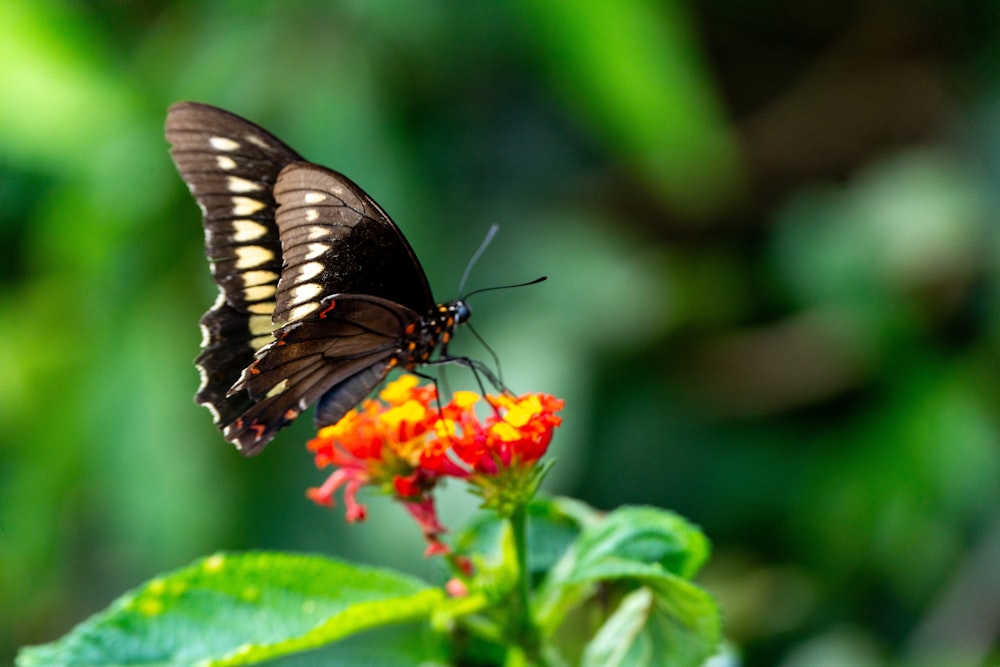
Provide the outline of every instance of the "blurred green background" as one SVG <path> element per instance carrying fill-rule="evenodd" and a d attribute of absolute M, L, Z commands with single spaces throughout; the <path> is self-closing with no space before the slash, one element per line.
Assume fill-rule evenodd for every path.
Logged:
<path fill-rule="evenodd" d="M 550 391 L 568 400 L 548 488 L 605 507 L 645 502 L 679 511 L 704 528 L 716 549 L 702 581 L 723 604 L 727 633 L 746 666 L 979 665 L 1000 657 L 1000 326 L 998 212 L 1000 200 L 1000 5 L 993 0 L 566 2 L 236 1 L 5 1 L 0 6 L 0 661 L 7 663 L 18 645 L 50 641 L 133 585 L 213 550 L 261 548 L 320 551 L 433 576 L 416 531 L 397 507 L 373 498 L 367 524 L 346 528 L 341 513 L 313 507 L 302 493 L 321 480 L 303 446 L 312 428 L 302 419 L 256 459 L 244 460 L 215 431 L 208 412 L 193 404 L 199 317 L 216 296 L 203 254 L 199 212 L 170 163 L 161 129 L 167 105 L 183 98 L 213 103 L 257 121 L 311 159 L 350 174 L 394 216 L 420 255 L 439 299 L 453 299 L 463 267 L 491 223 L 502 231 L 475 270 L 469 288 L 551 277 L 544 285 L 473 297 L 474 323 L 502 358 L 506 380 L 516 390 Z M 454 488 L 445 498 L 444 521 L 457 527 L 476 502 Z M 459 350 L 486 358 L 471 336 L 459 334 Z M 455 369 L 452 386 L 471 381 Z"/>

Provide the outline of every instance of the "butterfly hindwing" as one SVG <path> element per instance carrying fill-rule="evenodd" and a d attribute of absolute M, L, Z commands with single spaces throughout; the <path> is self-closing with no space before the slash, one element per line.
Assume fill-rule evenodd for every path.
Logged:
<path fill-rule="evenodd" d="M 220 295 L 219 300 L 202 318 L 200 323 L 203 335 L 202 351 L 195 362 L 201 376 L 201 384 L 195 397 L 198 404 L 206 406 L 212 412 L 215 422 L 220 428 L 238 417 L 253 404 L 247 394 L 226 396 L 234 380 L 255 358 L 252 335 L 248 331 L 248 314 L 236 310 Z"/>
<path fill-rule="evenodd" d="M 257 360 L 246 369 L 232 391 L 248 394 L 255 402 L 224 434 L 246 454 L 254 454 L 282 427 L 317 400 L 331 407 L 317 413 L 318 425 L 334 423 L 376 387 L 395 364 L 400 341 L 404 338 L 407 324 L 417 320 L 417 314 L 398 304 L 376 297 L 357 295 L 339 295 L 323 299 L 321 311 L 279 329 L 277 339 L 259 352 Z"/>

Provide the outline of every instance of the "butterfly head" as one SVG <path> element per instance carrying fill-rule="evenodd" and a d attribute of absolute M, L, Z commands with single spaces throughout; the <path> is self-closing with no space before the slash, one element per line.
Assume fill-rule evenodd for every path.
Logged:
<path fill-rule="evenodd" d="M 471 316 L 471 309 L 464 300 L 460 299 L 450 304 L 449 309 L 453 315 L 455 324 L 462 324 L 468 321 Z"/>

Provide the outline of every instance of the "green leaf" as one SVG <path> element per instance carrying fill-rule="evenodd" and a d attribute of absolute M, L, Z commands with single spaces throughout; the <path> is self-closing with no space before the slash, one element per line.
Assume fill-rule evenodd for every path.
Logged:
<path fill-rule="evenodd" d="M 689 582 L 710 554 L 708 541 L 696 527 L 674 513 L 650 507 L 623 507 L 593 522 L 587 514 L 578 515 L 587 520 L 576 543 L 570 547 L 537 591 L 534 606 L 536 622 L 546 636 L 558 643 L 562 652 L 574 656 L 582 649 L 592 664 L 699 664 L 715 650 L 720 636 L 719 611 L 709 595 Z M 614 611 L 607 619 L 600 618 L 610 602 Z M 666 654 L 675 662 L 657 663 Z M 595 621 L 604 623 L 599 631 L 593 627 Z M 598 640 L 604 631 L 607 643 Z"/>
<path fill-rule="evenodd" d="M 623 507 L 606 515 L 603 520 L 586 528 L 575 545 L 553 572 L 553 576 L 568 581 L 582 582 L 586 580 L 655 575 L 665 571 L 686 578 L 692 578 L 708 558 L 710 548 L 707 538 L 694 526 L 679 515 L 652 507 Z"/>
<path fill-rule="evenodd" d="M 48 645 L 24 648 L 18 657 L 18 667 L 61 664 L 86 665 L 192 665 L 214 666 L 250 664 L 283 655 L 313 649 L 361 631 L 429 616 L 444 594 L 413 578 L 390 571 L 358 566 L 319 556 L 257 552 L 244 554 L 216 554 L 177 571 L 161 576 L 119 598 L 106 610 L 85 621 L 61 639 Z"/>
<path fill-rule="evenodd" d="M 710 595 L 676 576 L 633 591 L 625 596 L 614 612 L 601 627 L 592 640 L 585 648 L 581 665 L 610 667 L 698 667 L 717 650 L 720 633 L 717 610 Z"/>

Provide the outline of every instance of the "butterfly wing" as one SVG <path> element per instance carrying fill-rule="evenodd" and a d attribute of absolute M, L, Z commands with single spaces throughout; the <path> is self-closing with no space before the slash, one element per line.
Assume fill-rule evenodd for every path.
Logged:
<path fill-rule="evenodd" d="M 255 403 L 224 430 L 225 436 L 246 455 L 257 454 L 277 431 L 291 422 L 304 410 L 319 400 L 316 421 L 321 425 L 335 423 L 374 389 L 397 362 L 406 327 L 417 320 L 418 314 L 395 302 L 366 295 L 333 295 L 320 300 L 320 311 L 282 327 L 276 340 L 261 350 L 256 361 L 245 370 L 234 391 L 248 393 Z"/>
<path fill-rule="evenodd" d="M 232 389 L 237 392 L 246 390 L 257 403 L 224 432 L 246 454 L 256 453 L 281 428 L 318 399 L 317 424 L 335 423 L 375 387 L 398 361 L 397 354 L 413 324 L 435 306 L 423 271 L 401 231 L 372 199 L 345 176 L 310 163 L 292 163 L 282 171 L 274 187 L 284 266 L 277 288 L 274 321 L 282 327 L 276 332 L 277 340 L 258 352 L 258 357 Z"/>
<path fill-rule="evenodd" d="M 400 304 L 418 313 L 427 313 L 435 304 L 423 270 L 409 244 L 393 221 L 363 190 L 342 174 L 307 162 L 288 165 L 280 174 L 273 191 L 279 204 L 277 216 L 284 266 L 277 288 L 275 323 L 293 322 L 318 311 L 320 299 L 331 294 L 360 294 L 374 296 Z"/>
<path fill-rule="evenodd" d="M 255 352 L 272 340 L 274 297 L 282 266 L 279 234 L 275 219 L 274 184 L 283 166 L 303 158 L 281 141 L 258 126 L 219 108 L 191 102 L 180 102 L 169 108 L 165 129 L 174 162 L 202 210 L 206 248 L 214 280 L 220 289 L 220 297 L 201 320 L 203 351 L 195 362 L 203 378 L 195 400 L 211 410 L 220 429 L 234 420 L 253 404 L 246 394 L 227 395 L 228 390 L 254 358 Z"/>

